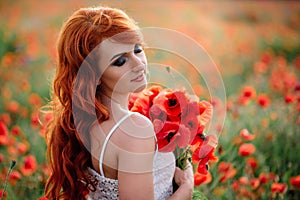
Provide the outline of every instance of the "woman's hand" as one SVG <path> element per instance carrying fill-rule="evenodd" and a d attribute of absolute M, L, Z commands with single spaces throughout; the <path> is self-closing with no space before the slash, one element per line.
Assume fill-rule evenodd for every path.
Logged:
<path fill-rule="evenodd" d="M 190 163 L 188 163 L 187 168 L 188 169 L 182 170 L 180 168 L 176 167 L 174 177 L 174 179 L 176 183 L 179 187 L 176 191 L 169 199 L 169 200 L 173 199 L 184 200 L 189 200 L 192 198 L 194 187 L 194 178 L 193 169 Z"/>
<path fill-rule="evenodd" d="M 183 185 L 186 185 L 191 187 L 192 189 L 194 186 L 194 176 L 192 167 L 190 163 L 188 163 L 187 168 L 188 169 L 182 170 L 180 168 L 176 167 L 174 177 L 176 183 L 179 187 Z"/>

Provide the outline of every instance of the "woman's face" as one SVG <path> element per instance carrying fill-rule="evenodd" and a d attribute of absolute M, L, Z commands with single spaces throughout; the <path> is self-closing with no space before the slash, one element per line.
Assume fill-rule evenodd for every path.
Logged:
<path fill-rule="evenodd" d="M 100 80 L 101 82 L 101 87 L 107 95 L 111 95 L 115 93 L 123 93 L 125 94 L 133 92 L 138 92 L 144 89 L 147 83 L 146 78 L 146 70 L 147 62 L 145 54 L 141 45 L 137 44 L 126 44 L 117 42 L 107 39 L 102 42 L 99 47 L 100 55 L 99 63 L 100 69 L 103 73 Z"/>

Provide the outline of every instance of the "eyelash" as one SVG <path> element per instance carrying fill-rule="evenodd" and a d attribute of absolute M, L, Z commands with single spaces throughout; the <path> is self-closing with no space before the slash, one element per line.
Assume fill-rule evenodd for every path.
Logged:
<path fill-rule="evenodd" d="M 127 60 L 127 57 L 123 56 L 119 57 L 115 62 L 114 61 L 112 65 L 115 66 L 119 67 L 123 65 L 124 65 Z M 135 45 L 134 49 L 134 53 L 137 54 L 141 53 L 143 50 L 141 46 L 142 45 Z"/>

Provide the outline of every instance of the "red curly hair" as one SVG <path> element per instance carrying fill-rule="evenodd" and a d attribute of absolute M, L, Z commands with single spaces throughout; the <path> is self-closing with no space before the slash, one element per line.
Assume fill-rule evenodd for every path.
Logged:
<path fill-rule="evenodd" d="M 92 125 L 96 122 L 101 122 L 109 118 L 109 111 L 101 103 L 99 96 L 101 91 L 97 85 L 100 77 L 99 67 L 95 65 L 96 61 L 92 63 L 87 59 L 92 51 L 105 39 L 110 38 L 125 31 L 131 31 L 135 34 L 128 34 L 124 37 L 114 38 L 118 41 L 125 43 L 141 43 L 142 39 L 135 22 L 131 19 L 122 11 L 118 9 L 105 7 L 96 7 L 94 8 L 82 8 L 73 13 L 67 21 L 63 25 L 58 39 L 57 50 L 58 58 L 56 72 L 53 82 L 52 100 L 48 106 L 53 114 L 53 119 L 47 126 L 46 138 L 48 147 L 47 154 L 50 166 L 52 172 L 46 184 L 45 191 L 45 196 L 51 199 L 65 199 L 80 200 L 85 199 L 85 194 L 88 185 L 92 185 L 85 174 L 86 168 L 92 166 L 91 159 L 91 155 L 89 150 L 90 138 L 89 132 Z M 84 62 L 88 75 L 79 77 L 78 72 Z M 76 108 L 76 120 L 74 117 L 74 111 Z"/>

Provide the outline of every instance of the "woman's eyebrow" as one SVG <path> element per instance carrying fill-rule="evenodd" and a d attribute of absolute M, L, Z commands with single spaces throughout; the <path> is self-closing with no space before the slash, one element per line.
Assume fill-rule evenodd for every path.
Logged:
<path fill-rule="evenodd" d="M 118 57 L 127 53 L 128 52 L 123 52 L 118 54 L 117 54 L 113 56 L 110 60 L 111 61 L 117 57 Z"/>

